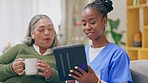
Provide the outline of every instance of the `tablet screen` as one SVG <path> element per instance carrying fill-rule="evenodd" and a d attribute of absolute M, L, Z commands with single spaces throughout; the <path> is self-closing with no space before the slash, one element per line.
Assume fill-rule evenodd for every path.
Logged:
<path fill-rule="evenodd" d="M 71 69 L 74 69 L 75 66 L 79 66 L 80 67 L 87 72 L 88 72 L 88 68 L 86 58 L 84 45 L 82 44 L 76 44 L 78 45 L 73 45 L 63 46 L 55 47 L 53 50 L 55 57 L 56 61 L 56 65 L 58 70 L 60 80 L 64 81 L 67 80 L 75 80 L 71 77 L 67 75 L 69 74 Z"/>

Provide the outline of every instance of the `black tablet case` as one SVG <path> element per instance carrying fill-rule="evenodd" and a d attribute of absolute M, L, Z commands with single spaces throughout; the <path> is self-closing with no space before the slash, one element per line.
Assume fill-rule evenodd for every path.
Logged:
<path fill-rule="evenodd" d="M 78 44 L 76 45 L 71 45 L 65 46 L 55 47 L 53 50 L 53 52 L 55 56 L 56 61 L 56 65 L 58 70 L 60 80 L 64 81 L 67 80 L 73 80 L 75 79 L 67 75 L 69 74 L 71 69 L 74 69 L 75 66 L 79 66 L 80 67 L 87 72 L 88 72 L 88 68 L 86 58 L 84 45 L 82 44 Z"/>

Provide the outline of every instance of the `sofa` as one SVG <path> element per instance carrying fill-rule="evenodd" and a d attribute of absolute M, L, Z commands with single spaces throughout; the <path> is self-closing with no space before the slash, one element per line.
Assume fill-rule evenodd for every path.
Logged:
<path fill-rule="evenodd" d="M 133 83 L 148 83 L 148 60 L 133 60 L 135 61 L 130 61 L 130 68 L 132 77 Z"/>

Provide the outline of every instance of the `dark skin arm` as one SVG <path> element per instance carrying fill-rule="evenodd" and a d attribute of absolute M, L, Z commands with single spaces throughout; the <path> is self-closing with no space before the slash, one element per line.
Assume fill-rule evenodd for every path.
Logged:
<path fill-rule="evenodd" d="M 90 68 L 90 66 L 88 66 L 88 73 L 84 71 L 83 69 L 77 66 L 75 67 L 76 70 L 70 70 L 70 72 L 75 74 L 69 74 L 69 76 L 73 77 L 75 79 L 78 81 L 82 83 L 100 83 L 100 81 L 92 69 Z M 74 81 L 68 81 L 67 83 L 74 83 Z M 78 71 L 80 71 L 79 73 Z M 75 71 L 78 70 L 78 71 Z M 73 75 L 76 74 L 76 75 Z M 78 75 L 76 76 L 76 75 Z"/>

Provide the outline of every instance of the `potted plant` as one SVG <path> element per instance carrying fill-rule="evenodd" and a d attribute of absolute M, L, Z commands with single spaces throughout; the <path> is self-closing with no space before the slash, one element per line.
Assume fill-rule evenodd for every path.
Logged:
<path fill-rule="evenodd" d="M 112 38 L 114 41 L 114 43 L 120 46 L 121 45 L 125 45 L 125 42 L 121 41 L 122 38 L 124 33 L 126 32 L 124 31 L 123 31 L 120 33 L 117 32 L 118 28 L 119 28 L 120 20 L 119 19 L 115 20 L 109 19 L 108 18 L 109 30 L 105 30 L 105 31 L 106 36 L 109 35 L 110 32 Z"/>

